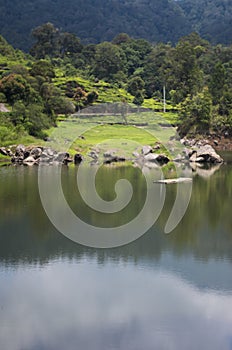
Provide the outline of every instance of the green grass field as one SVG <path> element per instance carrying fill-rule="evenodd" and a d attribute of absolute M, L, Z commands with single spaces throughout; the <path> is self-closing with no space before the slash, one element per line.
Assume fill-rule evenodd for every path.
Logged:
<path fill-rule="evenodd" d="M 155 146 L 158 142 L 161 146 L 159 152 L 167 154 L 168 152 L 165 146 L 169 141 L 170 137 L 175 134 L 175 130 L 163 116 L 152 112 L 145 112 L 141 113 L 134 113 L 128 114 L 126 118 L 128 124 L 123 124 L 124 119 L 119 115 L 114 116 L 112 115 L 107 116 L 103 115 L 97 116 L 78 116 L 59 122 L 58 127 L 50 130 L 49 135 L 51 139 L 51 147 L 63 151 L 67 151 L 72 155 L 78 152 L 85 156 L 93 149 L 97 149 L 101 155 L 108 150 L 114 150 L 116 154 L 124 157 L 130 159 L 134 151 L 140 152 L 143 145 L 148 145 Z"/>

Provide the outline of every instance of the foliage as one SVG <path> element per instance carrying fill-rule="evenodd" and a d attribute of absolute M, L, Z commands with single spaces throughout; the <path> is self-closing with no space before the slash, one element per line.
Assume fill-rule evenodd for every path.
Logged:
<path fill-rule="evenodd" d="M 232 5 L 231 1 L 225 0 L 201 1 L 203 0 L 180 0 L 179 4 L 183 10 L 186 18 L 189 22 L 189 25 L 192 25 L 192 29 L 197 31 L 205 38 L 209 40 L 213 43 L 231 44 L 232 36 L 231 18 L 232 16 Z"/>
<path fill-rule="evenodd" d="M 61 0 L 54 1 L 34 0 L 14 0 L 14 2 L 6 1 L 1 3 L 1 20 L 0 22 L 1 34 L 5 37 L 16 47 L 28 50 L 31 46 L 34 37 L 36 41 L 35 45 L 36 57 L 41 58 L 48 54 L 56 55 L 59 51 L 57 48 L 58 37 L 57 27 L 64 28 L 65 32 L 73 33 L 81 37 L 87 43 L 97 43 L 111 40 L 119 33 L 123 31 L 136 38 L 145 38 L 153 42 L 169 41 L 175 42 L 184 34 L 191 32 L 191 28 L 188 24 L 182 10 L 177 2 L 173 0 L 153 0 L 146 2 L 141 0 L 137 1 L 113 1 L 103 0 L 99 1 L 87 0 L 70 0 L 65 2 Z M 46 25 L 41 32 L 41 26 L 42 22 Z M 33 29 L 33 37 L 29 37 Z M 52 28 L 51 23 L 55 24 Z M 34 30 L 35 26 L 39 26 Z"/>
<path fill-rule="evenodd" d="M 209 93 L 207 88 L 204 88 L 202 92 L 200 92 L 193 96 L 188 95 L 185 100 L 181 103 L 180 108 L 180 118 L 182 122 L 179 128 L 178 132 L 183 135 L 190 133 L 205 133 L 209 130 L 210 126 L 210 122 L 212 110 L 212 99 Z"/>
<path fill-rule="evenodd" d="M 44 60 L 40 60 L 34 63 L 33 63 L 30 73 L 33 76 L 39 76 L 43 77 L 46 81 L 50 81 L 55 77 L 55 73 L 52 64 L 48 61 Z"/>
<path fill-rule="evenodd" d="M 12 112 L 4 115 L 0 125 L 8 128 L 10 134 L 16 129 L 34 136 L 43 138 L 47 129 L 56 126 L 57 116 L 71 114 L 80 109 L 89 105 L 103 103 L 132 103 L 144 107 L 153 109 L 160 113 L 164 110 L 164 86 L 166 93 L 166 112 L 162 115 L 180 128 L 180 134 L 193 133 L 205 133 L 215 129 L 222 133 L 231 128 L 232 103 L 232 47 L 220 45 L 214 46 L 195 33 L 182 37 L 176 45 L 162 43 L 154 45 L 143 39 L 135 39 L 124 33 L 119 34 L 110 42 L 103 42 L 99 44 L 84 44 L 74 34 L 63 32 L 50 23 L 35 28 L 37 41 L 33 47 L 34 58 L 12 48 L 4 39 L 0 40 L 0 49 L 5 54 L 0 55 L 0 103 L 7 103 L 9 108 Z M 128 117 L 124 115 L 123 123 L 129 123 Z M 2 135 L 7 130 L 3 128 Z M 179 112 L 179 120 L 176 119 Z"/>
<path fill-rule="evenodd" d="M 96 51 L 93 68 L 93 73 L 98 79 L 102 79 L 106 81 L 114 81 L 115 79 L 115 75 L 121 71 L 123 72 L 125 65 L 125 58 L 123 54 L 123 52 L 120 48 L 113 44 L 108 42 L 104 42 L 96 46 Z"/>
<path fill-rule="evenodd" d="M 144 100 L 144 97 L 142 92 L 141 91 L 137 91 L 137 93 L 136 93 L 134 98 L 133 103 L 139 106 L 143 104 Z"/>
<path fill-rule="evenodd" d="M 5 77 L 3 77 L 0 81 L 0 92 L 4 94 L 8 103 L 12 104 L 18 100 L 25 100 L 25 101 L 29 98 L 30 92 L 30 86 L 22 76 L 17 74 L 10 74 Z"/>
<path fill-rule="evenodd" d="M 128 83 L 128 92 L 132 94 L 135 97 L 138 92 L 143 92 L 145 83 L 144 82 L 141 77 L 137 76 L 133 77 Z"/>

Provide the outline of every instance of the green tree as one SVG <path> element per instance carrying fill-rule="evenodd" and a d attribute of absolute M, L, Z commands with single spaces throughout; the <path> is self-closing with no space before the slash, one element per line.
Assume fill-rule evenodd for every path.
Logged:
<path fill-rule="evenodd" d="M 219 100 L 219 104 L 218 108 L 219 110 L 219 114 L 223 116 L 227 116 L 231 114 L 232 112 L 232 89 L 227 88 L 225 91 L 223 91 L 221 96 Z"/>
<path fill-rule="evenodd" d="M 223 94 L 224 87 L 225 83 L 226 73 L 225 69 L 222 64 L 221 62 L 217 62 L 213 68 L 209 85 L 209 89 L 213 99 L 213 103 L 216 104 L 218 103 L 220 99 Z"/>
<path fill-rule="evenodd" d="M 209 131 L 211 118 L 212 114 L 212 98 L 207 88 L 204 88 L 202 91 L 193 96 L 189 95 L 186 98 L 180 105 L 180 120 L 181 122 L 178 131 L 181 135 L 185 135 L 189 133 L 204 133 Z"/>
<path fill-rule="evenodd" d="M 106 81 L 114 81 L 114 76 L 119 72 L 124 70 L 125 64 L 124 66 L 125 60 L 125 58 L 122 51 L 119 47 L 108 42 L 104 42 L 98 45 L 97 44 L 96 50 L 95 59 L 93 67 L 93 73 L 97 78 L 102 79 Z"/>
<path fill-rule="evenodd" d="M 6 97 L 8 103 L 12 105 L 13 104 L 17 101 L 20 100 L 24 100 L 24 101 L 28 100 L 31 92 L 30 86 L 27 82 L 21 75 L 15 74 L 10 74 L 5 77 L 3 77 L 0 81 L 0 92 L 4 94 Z"/>
<path fill-rule="evenodd" d="M 173 73 L 171 78 L 172 80 L 172 89 L 177 92 L 176 97 L 176 103 L 181 102 L 188 95 L 192 96 L 197 94 L 202 89 L 203 79 L 203 73 L 200 68 L 198 64 L 196 56 L 196 52 L 193 46 L 188 42 L 184 41 L 180 41 L 177 45 L 174 52 L 172 65 Z"/>
<path fill-rule="evenodd" d="M 63 57 L 67 55 L 69 56 L 73 56 L 74 54 L 81 53 L 83 46 L 81 43 L 80 39 L 74 34 L 65 32 L 60 34 L 59 42 L 59 46 L 60 56 Z"/>
<path fill-rule="evenodd" d="M 30 69 L 30 74 L 35 77 L 39 77 L 38 76 L 42 77 L 47 81 L 51 82 L 52 78 L 56 77 L 55 76 L 55 72 L 54 69 L 52 65 L 49 61 L 43 60 L 39 60 L 33 64 L 31 70 Z"/>
<path fill-rule="evenodd" d="M 144 100 L 144 97 L 142 91 L 137 91 L 137 94 L 136 92 L 135 96 L 133 100 L 133 103 L 139 106 L 143 104 Z"/>
<path fill-rule="evenodd" d="M 51 125 L 51 123 L 47 115 L 43 113 L 43 106 L 38 104 L 30 104 L 26 106 L 20 101 L 19 101 L 17 102 L 16 102 L 12 111 L 10 115 L 10 118 L 12 122 L 15 126 L 23 126 L 24 128 L 30 135 L 43 138 L 44 134 L 43 130 L 47 128 Z"/>
<path fill-rule="evenodd" d="M 145 60 L 142 75 L 142 77 L 145 83 L 145 89 L 147 97 L 151 97 L 157 94 L 158 91 L 162 96 L 163 86 L 165 83 L 166 87 L 167 93 L 173 89 L 173 79 L 174 81 L 173 73 L 174 69 L 173 68 L 173 62 L 174 48 L 167 44 L 160 44 L 155 46 Z"/>
<path fill-rule="evenodd" d="M 145 84 L 142 78 L 138 76 L 132 78 L 131 79 L 128 84 L 128 89 L 127 89 L 129 93 L 130 93 L 134 96 L 136 96 L 138 93 L 139 92 L 143 93 Z"/>
<path fill-rule="evenodd" d="M 49 22 L 40 26 L 39 26 L 32 31 L 32 35 L 36 41 L 36 42 L 33 46 L 30 51 L 30 53 L 38 59 L 45 58 L 46 56 L 55 57 L 59 56 L 60 40 L 60 34 L 59 29 L 55 28 L 53 24 Z"/>

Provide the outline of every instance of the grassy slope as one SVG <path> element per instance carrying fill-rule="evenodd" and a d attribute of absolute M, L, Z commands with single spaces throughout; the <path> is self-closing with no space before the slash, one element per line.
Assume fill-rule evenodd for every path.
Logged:
<path fill-rule="evenodd" d="M 163 145 L 167 144 L 171 136 L 175 135 L 175 129 L 168 126 L 168 122 L 160 114 L 152 112 L 140 112 L 127 114 L 127 125 L 119 124 L 114 123 L 122 123 L 122 116 L 116 115 L 87 117 L 89 116 L 77 116 L 59 123 L 58 128 L 54 128 L 50 130 L 51 146 L 61 151 L 67 151 L 72 155 L 78 152 L 86 156 L 91 150 L 96 149 L 102 154 L 106 151 L 111 150 L 115 150 L 116 154 L 127 158 L 131 158 L 134 151 L 140 152 L 143 145 L 149 145 L 154 146 L 157 142 L 161 144 L 161 148 L 159 152 L 167 154 L 168 152 Z M 144 125 L 138 127 L 139 123 Z M 161 126 L 166 125 L 166 127 Z"/>
<path fill-rule="evenodd" d="M 115 85 L 107 83 L 103 81 L 96 82 L 77 76 L 65 76 L 63 71 L 60 68 L 56 70 L 56 76 L 53 81 L 54 85 L 55 85 L 63 90 L 67 82 L 74 80 L 88 92 L 96 90 L 98 94 L 97 104 L 104 103 L 110 103 L 126 101 L 128 103 L 132 103 L 134 97 L 128 93 L 125 89 L 119 88 Z M 150 139 L 145 132 L 144 136 L 142 138 L 141 129 L 138 133 L 138 129 L 131 126 L 124 126 L 120 127 L 116 125 L 101 127 L 101 131 L 92 131 L 88 133 L 85 140 L 79 140 L 75 147 L 86 153 L 94 144 L 102 142 L 106 138 L 113 138 L 114 135 L 120 135 L 121 138 L 125 138 L 129 136 L 137 142 L 144 144 L 154 144 L 154 139 Z M 156 124 L 165 117 L 172 123 L 177 122 L 177 113 L 169 111 L 175 109 L 167 103 L 166 108 L 169 112 L 164 115 L 160 112 L 159 114 L 134 114 L 127 117 L 129 124 L 143 123 Z M 0 68 L 2 72 L 6 71 L 13 66 L 17 65 L 21 65 L 27 68 L 31 67 L 32 61 L 20 52 L 15 51 L 10 55 L 6 56 L 0 55 Z M 6 146 L 21 143 L 27 145 L 32 145 L 45 144 L 45 142 L 28 135 L 25 133 L 21 133 L 14 137 L 14 139 L 10 138 L 9 139 L 5 138 L 0 141 L 0 146 Z M 98 117 L 94 119 L 94 123 L 96 122 L 104 124 L 122 122 L 122 117 L 108 116 L 106 117 Z M 158 102 L 153 99 L 148 99 L 144 101 L 143 107 L 162 111 L 162 103 Z M 53 129 L 48 130 L 48 134 L 52 134 Z M 87 122 L 82 119 L 79 123 Z"/>

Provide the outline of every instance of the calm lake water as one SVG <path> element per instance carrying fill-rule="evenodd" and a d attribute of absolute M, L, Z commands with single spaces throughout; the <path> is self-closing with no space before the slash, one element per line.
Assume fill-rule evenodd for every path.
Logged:
<path fill-rule="evenodd" d="M 112 249 L 96 249 L 85 247 L 71 241 L 56 230 L 47 217 L 41 204 L 38 188 L 38 167 L 0 167 L 0 350 L 108 350 L 112 349 L 133 350 L 200 350 L 228 350 L 232 348 L 232 164 L 222 165 L 215 173 L 202 170 L 193 177 L 193 189 L 190 204 L 182 221 L 171 234 L 164 234 L 163 230 L 176 194 L 176 185 L 165 186 L 167 191 L 165 205 L 158 220 L 152 228 L 139 239 L 128 245 Z M 80 214 L 84 220 L 107 227 L 128 221 L 138 214 L 144 202 L 145 182 L 139 170 L 131 167 L 125 168 L 104 168 L 99 171 L 96 182 L 99 193 L 106 201 L 115 198 L 113 189 L 116 180 L 125 177 L 134 185 L 135 191 L 131 202 L 118 218 L 116 214 L 97 214 L 84 205 L 76 188 L 76 168 L 64 168 L 62 170 L 62 181 L 66 197 L 74 211 Z M 54 168 L 50 167 L 49 175 L 52 179 Z"/>

